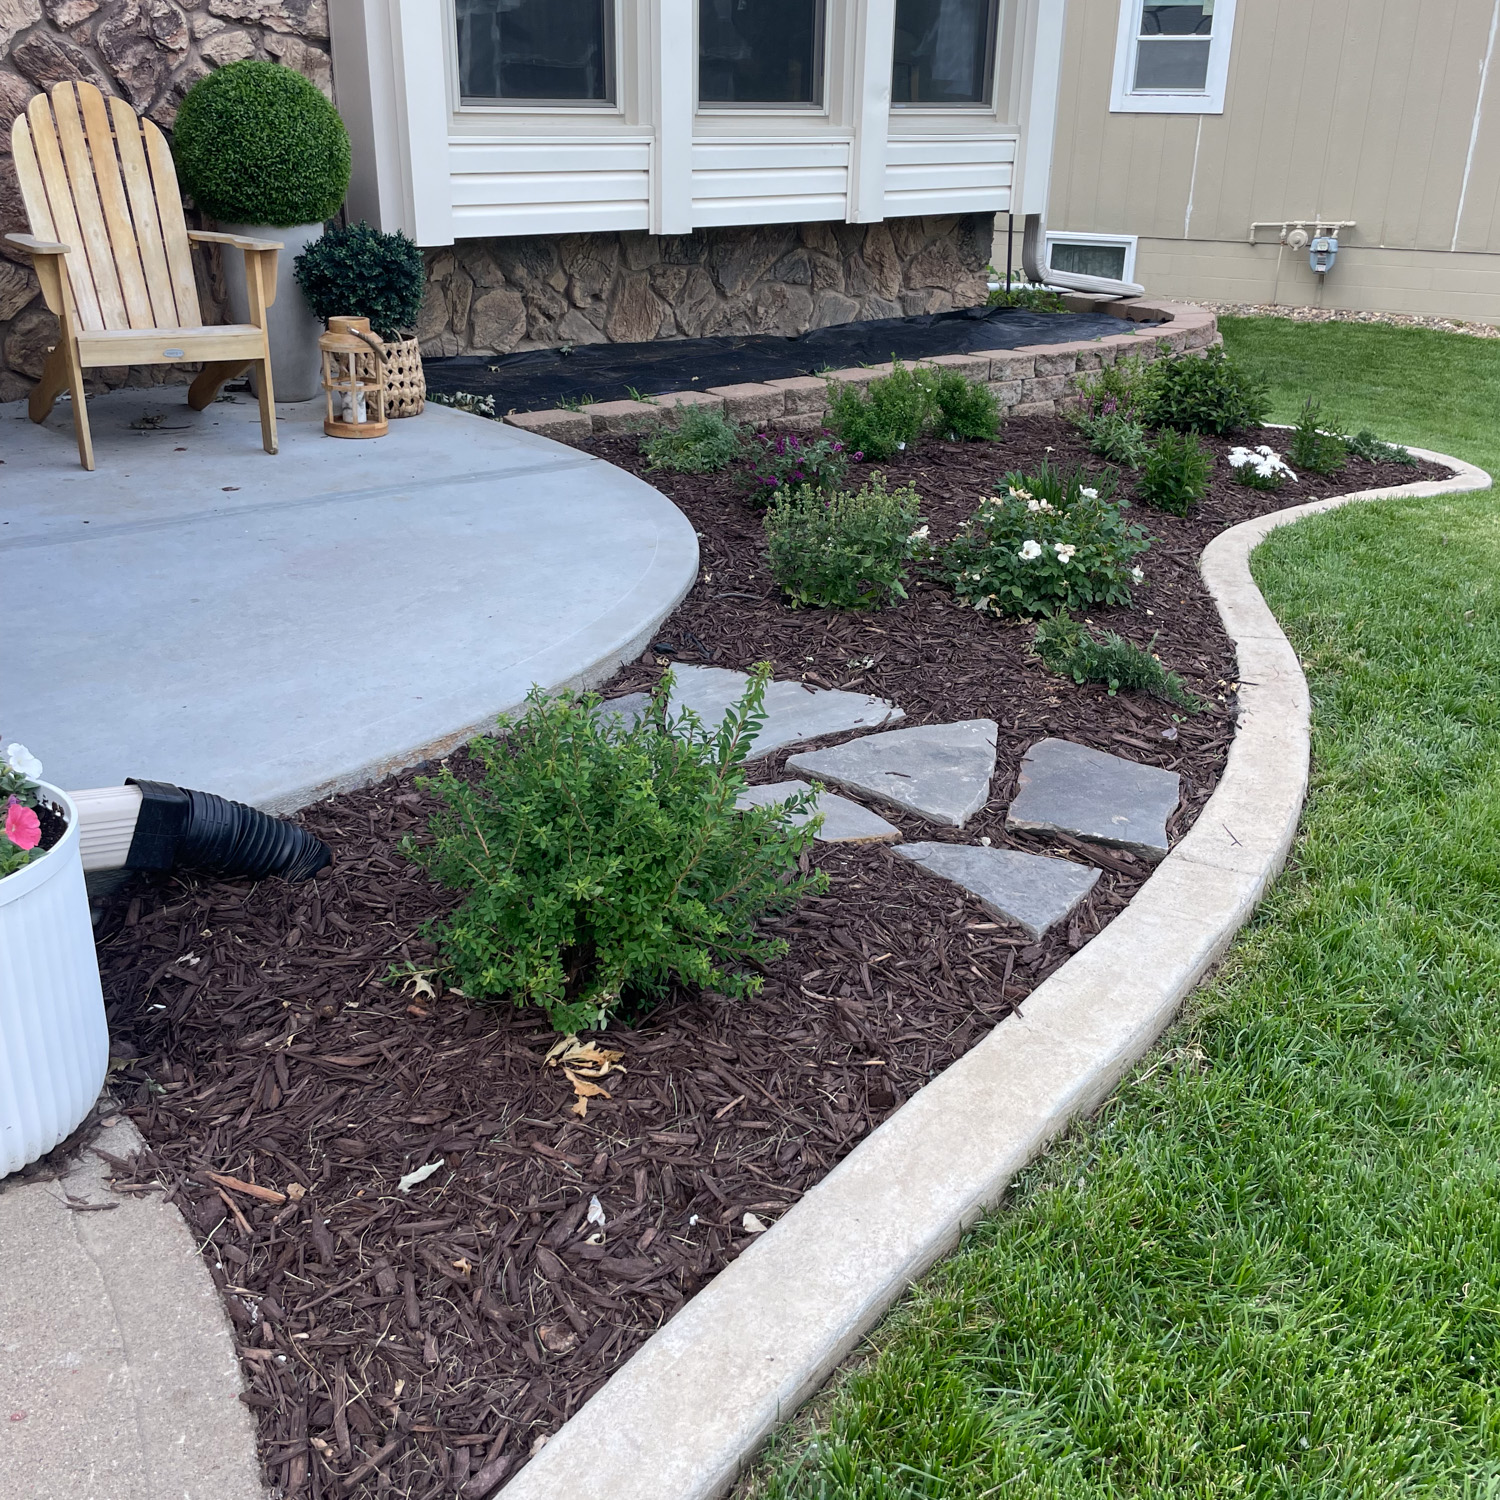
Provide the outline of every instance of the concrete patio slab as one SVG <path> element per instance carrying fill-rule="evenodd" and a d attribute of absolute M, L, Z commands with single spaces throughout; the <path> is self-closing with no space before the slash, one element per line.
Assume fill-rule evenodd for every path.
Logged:
<path fill-rule="evenodd" d="M 127 775 L 172 781 L 282 812 L 452 749 L 522 702 L 531 686 L 593 685 L 641 649 L 697 576 L 697 539 L 688 521 L 656 490 L 613 466 L 526 431 L 434 405 L 375 441 L 339 442 L 322 436 L 320 401 L 279 408 L 281 454 L 262 453 L 254 405 L 244 398 L 192 413 L 180 388 L 118 391 L 90 401 L 98 470 L 79 468 L 66 401 L 38 428 L 19 403 L 0 407 L 0 558 L 4 558 L 8 655 L 4 732 L 35 748 L 65 787 L 119 784 Z"/>
<path fill-rule="evenodd" d="M 243 1385 L 223 1305 L 181 1213 L 157 1194 L 114 1194 L 101 1159 L 86 1149 L 67 1176 L 55 1181 L 8 1179 L 0 1184 L 0 1458 L 0 1494 L 22 1500 L 263 1500 L 253 1419 L 238 1397 Z M 94 1144 L 118 1157 L 129 1157 L 142 1143 L 132 1124 L 121 1120 L 102 1131 Z"/>

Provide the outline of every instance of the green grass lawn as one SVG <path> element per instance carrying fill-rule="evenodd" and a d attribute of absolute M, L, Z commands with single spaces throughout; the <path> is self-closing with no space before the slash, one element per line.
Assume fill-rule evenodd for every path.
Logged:
<path fill-rule="evenodd" d="M 1007 1207 L 984 1222 L 884 1325 L 870 1349 L 778 1443 L 744 1490 L 760 1500 L 978 1500 L 982 1497 L 1500 1497 L 1500 644 L 1500 504 L 1488 494 L 1354 508 L 1279 532 L 1255 556 L 1256 576 L 1307 664 L 1314 700 L 1314 786 L 1292 867 L 1186 1017 L 1101 1114 L 1024 1175 Z M 1500 346 L 1456 335 L 1362 325 L 1226 319 L 1226 342 L 1273 380 L 1281 419 L 1312 391 L 1351 424 L 1500 467 Z"/>

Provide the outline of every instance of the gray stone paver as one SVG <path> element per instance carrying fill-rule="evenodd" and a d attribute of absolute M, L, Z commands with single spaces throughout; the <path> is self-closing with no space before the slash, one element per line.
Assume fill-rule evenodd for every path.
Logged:
<path fill-rule="evenodd" d="M 1065 860 L 1004 849 L 921 841 L 901 846 L 894 852 L 967 890 L 990 912 L 1023 928 L 1034 941 L 1041 938 L 1049 929 L 1067 917 L 1088 894 L 1100 877 L 1100 871 Z"/>
<path fill-rule="evenodd" d="M 790 745 L 826 736 L 901 721 L 905 713 L 898 707 L 872 695 L 809 687 L 795 681 L 773 681 L 767 685 L 764 701 L 765 721 L 752 746 L 750 759 L 758 758 Z M 674 666 L 669 711 L 675 714 L 683 708 L 691 709 L 710 730 L 720 725 L 726 711 L 740 700 L 748 680 L 747 674 L 729 669 L 682 664 Z M 605 701 L 600 714 L 615 714 L 634 722 L 650 699 L 644 692 Z"/>
<path fill-rule="evenodd" d="M 827 791 L 819 790 L 814 812 L 795 815 L 793 820 L 799 827 L 818 814 L 823 816 L 823 824 L 815 835 L 816 841 L 828 843 L 887 843 L 900 841 L 900 830 L 857 803 Z M 785 801 L 796 793 L 812 790 L 805 781 L 793 780 L 746 788 L 737 799 L 736 806 L 742 809 L 751 806 L 765 806 Z"/>
<path fill-rule="evenodd" d="M 1170 849 L 1165 825 L 1180 799 L 1179 775 L 1061 739 L 1048 738 L 1034 744 L 1023 759 L 1018 790 L 1007 815 L 1007 828 L 1043 832 L 1061 832 L 1110 846 L 1124 848 L 1149 861 L 1159 861 Z"/>
<path fill-rule="evenodd" d="M 878 799 L 942 825 L 961 827 L 986 804 L 994 768 L 997 726 L 993 720 L 977 719 L 949 724 L 922 726 L 869 735 L 842 745 L 792 756 L 786 768 Z"/>

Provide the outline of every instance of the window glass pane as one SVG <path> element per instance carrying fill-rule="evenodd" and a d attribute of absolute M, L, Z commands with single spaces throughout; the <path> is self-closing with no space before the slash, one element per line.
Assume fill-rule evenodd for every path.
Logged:
<path fill-rule="evenodd" d="M 895 28 L 892 99 L 895 104 L 987 104 L 993 59 L 992 45 L 995 28 L 995 0 L 897 0 Z"/>
<path fill-rule="evenodd" d="M 1208 36 L 1212 33 L 1213 0 L 1206 0 L 1206 3 L 1189 5 L 1179 4 L 1148 4 L 1143 5 L 1141 35 Z"/>
<path fill-rule="evenodd" d="M 1123 280 L 1126 260 L 1126 248 L 1121 246 L 1053 242 L 1050 248 L 1050 267 L 1059 272 L 1100 277 L 1115 280 Z"/>
<path fill-rule="evenodd" d="M 699 100 L 704 103 L 819 105 L 822 98 L 822 0 L 699 0 Z"/>
<path fill-rule="evenodd" d="M 508 100 L 611 102 L 613 98 L 612 0 L 457 0 L 460 91 L 464 102 Z"/>
<path fill-rule="evenodd" d="M 1136 90 L 1161 90 L 1200 91 L 1205 90 L 1211 44 L 1209 40 L 1169 40 L 1163 39 L 1139 41 L 1134 86 Z"/>

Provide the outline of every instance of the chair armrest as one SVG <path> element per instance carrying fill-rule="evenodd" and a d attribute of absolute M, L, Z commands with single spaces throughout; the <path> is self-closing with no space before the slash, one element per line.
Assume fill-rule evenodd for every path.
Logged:
<path fill-rule="evenodd" d="M 244 251 L 276 251 L 284 248 L 283 243 L 224 233 L 190 230 L 187 235 L 190 241 L 198 243 L 212 243 L 231 246 Z"/>
<path fill-rule="evenodd" d="M 61 256 L 70 253 L 70 246 L 61 243 L 41 240 L 28 234 L 8 233 L 3 236 L 7 242 L 34 255 L 44 255 Z"/>

